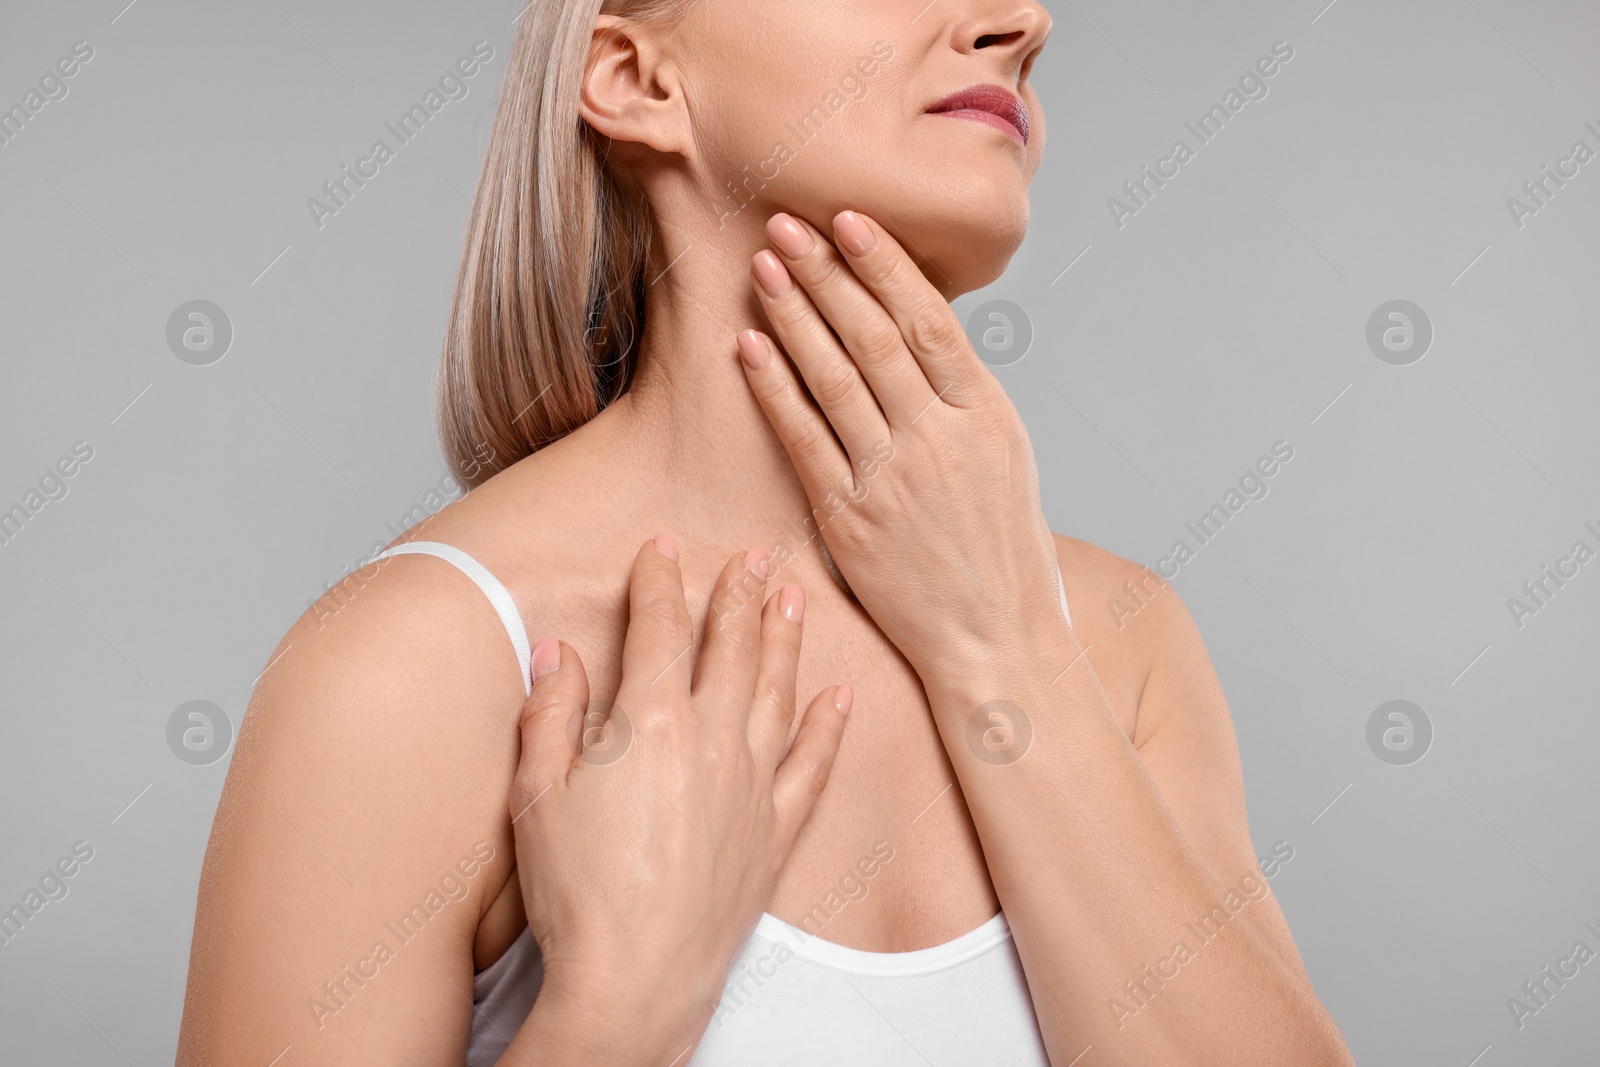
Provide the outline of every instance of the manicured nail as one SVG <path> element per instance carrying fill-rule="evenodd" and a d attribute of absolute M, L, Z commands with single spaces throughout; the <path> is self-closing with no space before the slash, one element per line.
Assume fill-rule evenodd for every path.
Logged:
<path fill-rule="evenodd" d="M 752 329 L 744 329 L 737 334 L 737 342 L 740 353 L 746 364 L 752 369 L 758 370 L 765 366 L 770 360 L 771 353 L 766 343 L 760 335 Z"/>
<path fill-rule="evenodd" d="M 745 556 L 745 566 L 758 577 L 766 580 L 769 571 L 770 557 L 766 549 L 758 545 L 752 547 Z"/>
<path fill-rule="evenodd" d="M 753 269 L 762 288 L 772 297 L 781 297 L 791 289 L 792 285 L 788 272 L 776 255 L 769 250 L 762 249 L 753 256 Z"/>
<path fill-rule="evenodd" d="M 847 682 L 838 686 L 834 699 L 834 703 L 836 708 L 842 716 L 848 715 L 853 702 L 853 689 Z"/>
<path fill-rule="evenodd" d="M 801 623 L 805 609 L 805 598 L 802 587 L 796 582 L 789 582 L 784 586 L 779 595 L 779 606 L 781 614 L 789 621 L 796 624 Z"/>
<path fill-rule="evenodd" d="M 864 256 L 871 252 L 876 245 L 876 236 L 861 216 L 852 211 L 843 211 L 834 220 L 835 236 L 839 244 L 852 254 L 858 256 Z"/>
<path fill-rule="evenodd" d="M 531 659 L 532 675 L 535 680 L 559 668 L 560 662 L 560 643 L 554 636 L 545 636 L 534 647 Z"/>
<path fill-rule="evenodd" d="M 662 532 L 655 535 L 654 542 L 657 551 L 669 559 L 675 561 L 679 560 L 679 551 L 675 542 L 668 533 Z"/>
<path fill-rule="evenodd" d="M 813 242 L 810 232 L 792 217 L 784 213 L 777 213 L 768 220 L 766 229 L 774 244 L 790 258 L 799 258 L 811 249 Z"/>

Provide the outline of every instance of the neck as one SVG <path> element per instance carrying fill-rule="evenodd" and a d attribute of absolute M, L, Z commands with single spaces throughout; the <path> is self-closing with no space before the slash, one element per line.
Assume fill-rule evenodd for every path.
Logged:
<path fill-rule="evenodd" d="M 633 484 L 644 486 L 655 520 L 689 542 L 726 551 L 757 543 L 772 549 L 785 544 L 803 558 L 819 552 L 818 543 L 805 544 L 811 506 L 789 458 L 751 390 L 740 364 L 734 335 L 744 327 L 772 332 L 752 288 L 750 257 L 767 243 L 764 228 L 769 212 L 756 203 L 706 224 L 689 227 L 662 226 L 646 272 L 646 314 L 637 367 L 629 391 L 601 415 L 627 454 Z"/>

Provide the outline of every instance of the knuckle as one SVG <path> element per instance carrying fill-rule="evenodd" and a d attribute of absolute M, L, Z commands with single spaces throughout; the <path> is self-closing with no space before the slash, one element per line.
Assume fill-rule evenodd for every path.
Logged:
<path fill-rule="evenodd" d="M 801 335 L 812 314 L 810 305 L 801 299 L 802 289 L 797 286 L 784 296 L 770 299 L 768 311 L 768 315 L 780 337 L 793 337 Z"/>
<path fill-rule="evenodd" d="M 525 701 L 521 719 L 524 724 L 540 723 L 552 717 L 562 714 L 574 704 L 574 695 L 554 677 L 547 676 L 535 681 L 532 692 Z"/>
<path fill-rule="evenodd" d="M 889 362 L 898 356 L 904 339 L 896 326 L 890 321 L 880 319 L 863 329 L 857 337 L 855 355 L 860 363 L 870 365 L 881 365 Z"/>
<path fill-rule="evenodd" d="M 791 691 L 795 685 L 801 642 L 801 626 L 787 624 L 780 614 L 763 635 L 762 660 L 759 686 L 763 691 L 782 692 L 787 686 Z"/>
<path fill-rule="evenodd" d="M 813 394 L 820 403 L 826 406 L 842 405 L 847 401 L 854 399 L 862 383 L 852 369 L 846 367 L 841 363 L 836 363 L 825 373 L 821 375 L 813 387 Z"/>
<path fill-rule="evenodd" d="M 909 328 L 913 345 L 921 352 L 940 352 L 949 350 L 955 345 L 959 331 L 952 315 L 932 307 L 923 307 L 912 317 Z"/>
<path fill-rule="evenodd" d="M 790 399 L 791 382 L 787 374 L 772 374 L 753 378 L 753 388 L 758 400 L 766 408 L 780 407 Z"/>
<path fill-rule="evenodd" d="M 813 246 L 817 253 L 805 265 L 808 282 L 818 287 L 838 287 L 846 284 L 850 273 L 835 254 L 829 254 L 824 241 L 819 241 Z"/>
<path fill-rule="evenodd" d="M 822 791 L 826 785 L 830 775 L 831 763 L 815 756 L 808 756 L 799 768 L 799 783 L 804 795 L 814 800 Z"/>
<path fill-rule="evenodd" d="M 687 634 L 690 626 L 686 608 L 678 598 L 663 594 L 655 594 L 648 597 L 638 606 L 637 613 L 641 621 L 650 629 L 676 637 L 681 637 Z"/>
<path fill-rule="evenodd" d="M 870 288 L 876 291 L 896 288 L 902 280 L 903 261 L 900 257 L 891 255 L 874 255 L 858 268 L 865 274 L 864 280 Z"/>
<path fill-rule="evenodd" d="M 757 729 L 757 725 L 776 718 L 777 710 L 786 704 L 778 690 L 779 687 L 767 678 L 759 678 L 750 700 L 746 731 L 747 741 L 751 730 Z"/>
<path fill-rule="evenodd" d="M 1025 426 L 1013 408 L 1008 405 L 992 404 L 986 406 L 982 430 L 1010 448 L 1019 445 L 1031 448 L 1027 436 Z"/>
<path fill-rule="evenodd" d="M 792 719 L 794 706 L 792 681 L 786 677 L 792 671 L 776 670 L 766 670 L 757 681 L 750 704 L 750 719 L 782 717 L 786 727 Z"/>
<path fill-rule="evenodd" d="M 805 424 L 794 430 L 791 441 L 794 451 L 803 456 L 810 457 L 816 456 L 822 451 L 826 434 L 819 420 L 808 420 Z"/>
<path fill-rule="evenodd" d="M 720 629 L 722 643 L 727 657 L 736 662 L 743 663 L 755 660 L 759 653 L 759 640 L 748 625 L 737 624 L 736 618 L 725 617 L 724 626 Z M 735 605 L 731 610 L 734 614 L 749 609 L 743 605 Z"/>
<path fill-rule="evenodd" d="M 540 721 L 564 709 L 569 704 L 568 695 L 558 686 L 552 682 L 544 685 L 535 685 L 534 690 L 525 703 L 524 720 Z"/>
<path fill-rule="evenodd" d="M 656 703 L 646 702 L 631 717 L 631 727 L 634 740 L 648 750 L 660 751 L 676 744 L 682 717 Z"/>

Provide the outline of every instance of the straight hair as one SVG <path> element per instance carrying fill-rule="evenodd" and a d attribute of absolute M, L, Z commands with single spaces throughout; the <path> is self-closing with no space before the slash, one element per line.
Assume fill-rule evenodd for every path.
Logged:
<path fill-rule="evenodd" d="M 645 23 L 679 16 L 692 0 L 531 0 L 520 22 L 473 202 L 443 347 L 438 384 L 438 419 L 442 446 L 451 468 L 470 488 L 586 423 L 626 391 L 633 376 L 644 315 L 644 276 L 654 225 L 648 202 L 636 190 L 622 186 L 606 170 L 607 141 L 581 118 L 579 104 L 597 20 L 603 13 Z"/>

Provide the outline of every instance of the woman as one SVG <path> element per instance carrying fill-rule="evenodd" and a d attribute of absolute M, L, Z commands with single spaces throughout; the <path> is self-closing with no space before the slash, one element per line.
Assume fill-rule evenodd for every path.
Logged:
<path fill-rule="evenodd" d="M 475 489 L 364 571 L 355 596 L 322 603 L 292 628 L 256 692 L 220 804 L 200 891 L 179 1062 L 664 1063 L 1350 1064 L 1349 1054 L 1314 992 L 1252 852 L 1233 728 L 1205 650 L 1177 595 L 1139 567 L 1045 528 L 1032 452 L 1013 407 L 967 345 L 946 301 L 996 279 L 1022 239 L 1045 130 L 1028 77 L 1051 23 L 1034 0 L 880 0 L 874 4 L 535 0 L 523 14 L 467 240 L 440 382 L 446 451 Z M 1090 609 L 1132 582 L 1146 606 L 1120 627 Z"/>

